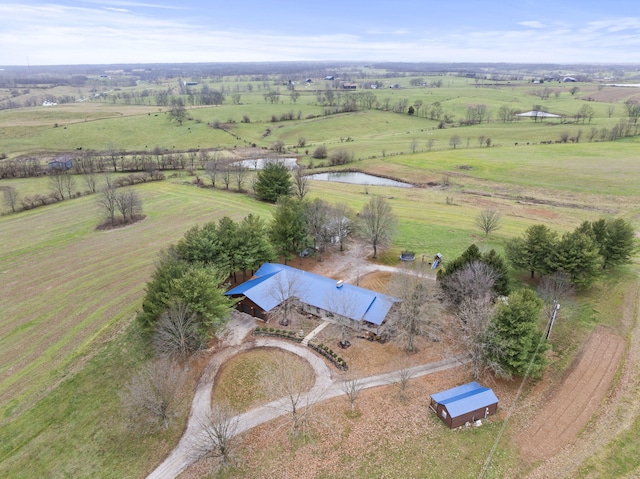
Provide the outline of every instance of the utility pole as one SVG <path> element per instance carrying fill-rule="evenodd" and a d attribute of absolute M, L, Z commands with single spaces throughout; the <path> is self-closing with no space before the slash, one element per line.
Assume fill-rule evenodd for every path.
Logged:
<path fill-rule="evenodd" d="M 557 300 L 554 300 L 554 305 L 548 330 L 546 336 L 546 340 L 549 340 L 553 325 L 555 321 L 557 313 L 560 308 L 560 305 Z"/>

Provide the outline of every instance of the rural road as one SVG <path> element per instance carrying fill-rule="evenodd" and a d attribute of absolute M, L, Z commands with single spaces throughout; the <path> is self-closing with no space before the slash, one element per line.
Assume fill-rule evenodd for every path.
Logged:
<path fill-rule="evenodd" d="M 316 379 L 314 385 L 301 402 L 310 405 L 344 394 L 341 380 L 334 380 L 328 365 L 308 348 L 295 343 L 267 338 L 242 343 L 242 341 L 254 328 L 254 319 L 237 315 L 228 325 L 227 333 L 220 343 L 221 348 L 212 358 L 207 366 L 197 387 L 193 401 L 189 420 L 184 434 L 176 447 L 163 462 L 149 475 L 146 479 L 174 479 L 198 459 L 192 453 L 194 441 L 203 433 L 199 418 L 205 417 L 210 410 L 212 389 L 216 375 L 222 365 L 233 356 L 250 349 L 264 347 L 280 348 L 306 359 L 315 371 Z M 286 410 L 282 406 L 283 398 L 253 409 L 238 416 L 237 435 L 285 414 Z M 461 359 L 454 357 L 448 359 L 409 368 L 410 377 L 417 377 L 456 367 L 462 364 Z M 398 371 L 361 378 L 362 390 L 389 384 L 400 381 Z"/>

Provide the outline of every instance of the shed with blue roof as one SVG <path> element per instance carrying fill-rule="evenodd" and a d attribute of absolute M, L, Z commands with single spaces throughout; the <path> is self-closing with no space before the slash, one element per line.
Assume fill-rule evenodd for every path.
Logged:
<path fill-rule="evenodd" d="M 476 382 L 470 382 L 470 383 L 431 395 L 431 408 L 438 416 L 441 420 L 451 428 L 454 428 L 483 419 L 497 411 L 498 399 L 492 390 L 482 386 Z"/>
<path fill-rule="evenodd" d="M 284 265 L 271 263 L 264 263 L 251 279 L 224 294 L 241 299 L 237 304 L 238 309 L 255 317 L 268 321 L 270 312 L 284 301 L 295 298 L 306 312 L 331 320 L 337 316 L 347 318 L 353 322 L 354 327 L 364 327 L 370 330 L 376 330 L 385 320 L 389 312 L 398 299 L 380 293 Z"/>

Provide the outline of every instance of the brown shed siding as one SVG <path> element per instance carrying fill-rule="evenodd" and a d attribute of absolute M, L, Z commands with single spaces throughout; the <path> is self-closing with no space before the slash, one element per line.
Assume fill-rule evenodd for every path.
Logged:
<path fill-rule="evenodd" d="M 479 419 L 484 419 L 489 415 L 497 413 L 498 402 L 485 407 L 474 410 L 454 418 L 449 413 L 445 405 L 440 404 L 432 400 L 431 403 L 431 407 L 440 419 L 452 429 L 462 426 L 469 422 L 471 423 Z"/>

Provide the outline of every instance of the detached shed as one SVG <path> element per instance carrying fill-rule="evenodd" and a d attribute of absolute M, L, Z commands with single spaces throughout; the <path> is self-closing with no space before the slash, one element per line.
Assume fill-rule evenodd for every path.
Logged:
<path fill-rule="evenodd" d="M 497 411 L 498 399 L 492 390 L 482 386 L 476 382 L 472 382 L 467 384 L 460 386 L 432 395 L 430 408 L 435 412 L 440 419 L 452 429 L 487 417 L 488 415 L 493 414 Z"/>

